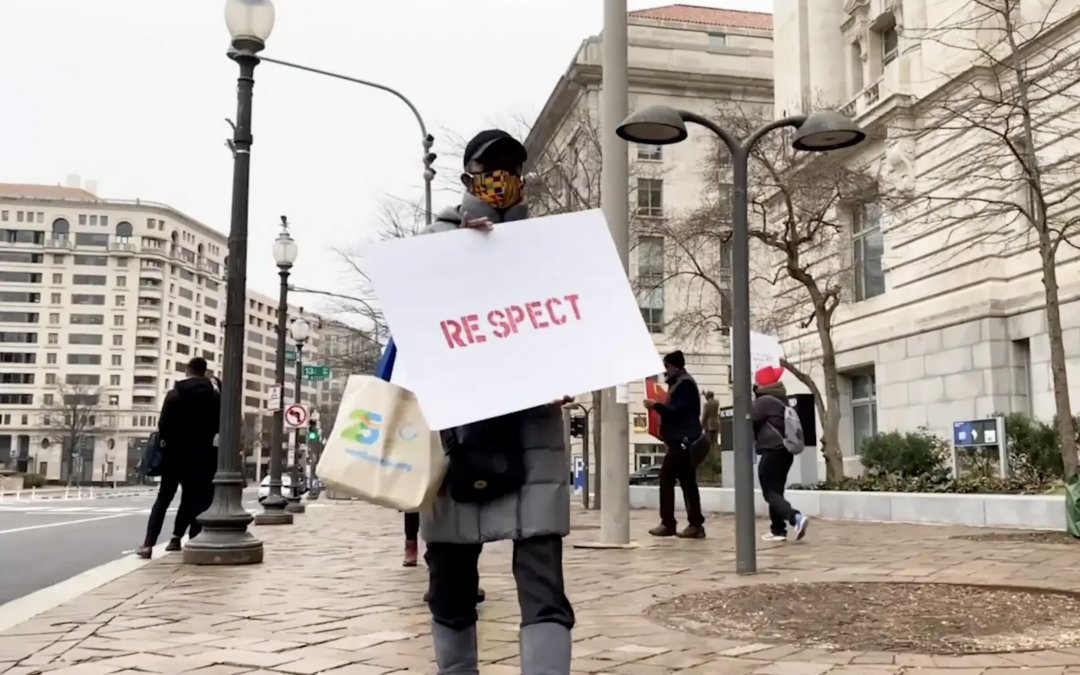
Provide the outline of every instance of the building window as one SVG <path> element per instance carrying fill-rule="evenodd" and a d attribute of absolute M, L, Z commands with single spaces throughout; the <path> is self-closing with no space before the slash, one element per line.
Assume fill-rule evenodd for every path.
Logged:
<path fill-rule="evenodd" d="M 65 240 L 68 238 L 68 234 L 70 230 L 70 224 L 65 218 L 58 218 L 52 222 L 52 237 L 57 240 Z"/>
<path fill-rule="evenodd" d="M 114 315 L 114 327 L 120 327 L 124 326 L 124 315 Z"/>
<path fill-rule="evenodd" d="M 634 444 L 635 466 L 637 471 L 646 467 L 662 463 L 665 452 L 664 445 L 656 444 Z"/>
<path fill-rule="evenodd" d="M 52 276 L 52 284 L 63 284 L 63 273 L 54 273 Z"/>
<path fill-rule="evenodd" d="M 651 333 L 662 333 L 664 329 L 664 238 L 657 236 L 644 236 L 639 238 L 637 256 L 638 265 L 639 305 L 644 320 Z"/>
<path fill-rule="evenodd" d="M 130 222 L 122 221 L 117 224 L 115 232 L 116 238 L 120 243 L 130 243 L 131 238 L 133 235 L 133 227 Z"/>
<path fill-rule="evenodd" d="M 638 144 L 637 147 L 637 157 L 639 160 L 650 161 L 662 161 L 663 157 L 662 146 L 658 145 Z"/>
<path fill-rule="evenodd" d="M 111 366 L 122 366 L 122 355 L 118 354 L 111 355 Z"/>
<path fill-rule="evenodd" d="M 880 37 L 882 53 L 882 65 L 887 65 L 896 59 L 898 55 L 899 40 L 895 18 L 895 16 L 890 13 L 883 18 L 883 22 L 878 31 Z"/>
<path fill-rule="evenodd" d="M 648 418 L 646 413 L 635 413 L 633 416 L 633 429 L 634 433 L 648 433 Z"/>
<path fill-rule="evenodd" d="M 121 380 L 121 376 L 116 374 L 112 374 L 114 375 L 110 375 L 110 386 L 120 386 Z"/>
<path fill-rule="evenodd" d="M 127 276 L 117 276 L 115 284 L 118 287 L 126 287 L 126 282 Z"/>
<path fill-rule="evenodd" d="M 855 374 L 849 376 L 852 394 L 851 407 L 851 415 L 853 431 L 853 445 L 856 454 L 860 453 L 866 440 L 877 434 L 876 395 L 875 375 L 871 373 Z"/>
<path fill-rule="evenodd" d="M 96 294 L 72 294 L 71 299 L 72 304 L 81 305 L 105 305 L 105 296 Z"/>
<path fill-rule="evenodd" d="M 123 335 L 113 335 L 113 346 L 123 346 Z"/>
<path fill-rule="evenodd" d="M 876 203 L 867 203 L 856 206 L 852 212 L 852 229 L 855 299 L 859 302 L 885 293 L 885 282 L 882 264 L 883 250 L 883 236 L 881 228 L 881 205 Z"/>
<path fill-rule="evenodd" d="M 722 33 L 708 33 L 708 46 L 707 48 L 709 52 L 719 51 L 726 47 L 726 35 Z"/>
<path fill-rule="evenodd" d="M 47 373 L 45 377 L 45 383 L 48 385 L 56 385 L 57 381 L 57 375 L 54 373 Z"/>
<path fill-rule="evenodd" d="M 56 352 L 46 353 L 46 363 L 49 365 L 57 365 L 57 356 Z"/>
<path fill-rule="evenodd" d="M 638 207 L 637 212 L 639 216 L 648 217 L 663 217 L 663 181 L 660 179 L 651 179 L 639 178 L 637 184 L 637 199 Z"/>

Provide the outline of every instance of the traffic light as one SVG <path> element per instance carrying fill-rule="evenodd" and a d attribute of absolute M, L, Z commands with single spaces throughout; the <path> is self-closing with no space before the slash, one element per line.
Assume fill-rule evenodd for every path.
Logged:
<path fill-rule="evenodd" d="M 320 440 L 320 435 L 317 422 L 315 419 L 311 419 L 308 424 L 308 428 L 307 437 L 308 442 L 315 442 Z"/>
<path fill-rule="evenodd" d="M 572 437 L 579 438 L 583 437 L 585 434 L 586 418 L 583 416 L 572 416 L 570 419 L 570 433 Z"/>

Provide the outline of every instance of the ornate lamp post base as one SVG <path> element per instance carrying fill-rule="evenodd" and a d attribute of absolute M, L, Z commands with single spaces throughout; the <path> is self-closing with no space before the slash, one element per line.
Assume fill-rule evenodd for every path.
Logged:
<path fill-rule="evenodd" d="M 306 506 L 301 502 L 301 498 L 298 496 L 289 496 L 285 498 L 288 504 L 285 507 L 285 511 L 290 514 L 302 514 L 306 512 Z"/>
<path fill-rule="evenodd" d="M 255 515 L 254 520 L 254 524 L 258 526 L 265 525 L 282 525 L 293 524 L 294 520 L 292 514 L 286 511 L 287 502 L 283 496 L 270 494 L 262 503 L 263 511 Z"/>
<path fill-rule="evenodd" d="M 206 565 L 236 565 L 261 563 L 263 559 L 263 543 L 246 530 L 254 517 L 243 508 L 241 500 L 243 482 L 239 473 L 225 474 L 219 472 L 215 479 L 215 498 L 209 509 L 197 519 L 204 529 L 184 546 L 182 561 L 187 564 Z"/>

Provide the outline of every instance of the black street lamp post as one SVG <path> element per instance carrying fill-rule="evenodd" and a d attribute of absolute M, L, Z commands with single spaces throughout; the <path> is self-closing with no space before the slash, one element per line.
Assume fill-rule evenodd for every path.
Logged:
<path fill-rule="evenodd" d="M 684 141 L 688 136 L 686 123 L 691 122 L 708 128 L 722 140 L 731 152 L 733 171 L 732 232 L 732 312 L 734 324 L 732 331 L 733 371 L 734 388 L 733 435 L 735 458 L 736 568 L 738 574 L 751 574 L 757 571 L 754 511 L 753 442 L 750 414 L 752 382 L 750 340 L 748 190 L 749 153 L 764 135 L 776 129 L 790 127 L 798 129 L 792 146 L 798 150 L 820 152 L 842 149 L 856 145 L 865 138 L 865 133 L 851 120 L 836 112 L 822 111 L 791 116 L 764 125 L 741 141 L 709 119 L 694 113 L 659 105 L 644 108 L 628 116 L 616 131 L 623 140 L 648 145 L 665 145 Z"/>
<path fill-rule="evenodd" d="M 294 393 L 294 402 L 302 405 L 303 359 L 303 348 L 310 334 L 310 324 L 303 318 L 301 309 L 301 316 L 294 320 L 290 327 L 290 334 L 296 346 L 296 355 Z M 290 476 L 291 480 L 290 493 L 286 498 L 287 503 L 286 510 L 290 513 L 304 513 L 306 509 L 301 499 L 300 486 L 300 450 L 303 428 L 296 428 L 294 432 L 291 468 Z"/>
<path fill-rule="evenodd" d="M 293 524 L 293 514 L 286 511 L 287 501 L 282 494 L 283 436 L 285 392 L 285 360 L 288 337 L 287 332 L 287 320 L 288 280 L 291 269 L 298 255 L 297 245 L 289 233 L 286 216 L 281 216 L 282 230 L 273 246 L 273 255 L 279 270 L 280 282 L 279 295 L 275 375 L 277 390 L 271 432 L 271 440 L 269 482 L 269 493 L 262 503 L 263 511 L 255 517 L 255 525 Z"/>
<path fill-rule="evenodd" d="M 210 565 L 259 564 L 263 559 L 263 544 L 246 529 L 254 518 L 242 506 L 243 477 L 240 460 L 246 297 L 246 267 L 252 110 L 254 71 L 259 61 L 258 55 L 273 29 L 275 10 L 271 0 L 225 0 L 225 18 L 233 43 L 228 55 L 239 65 L 237 116 L 231 145 L 234 162 L 230 232 L 228 240 L 227 291 L 218 459 L 214 482 L 214 497 L 209 509 L 198 517 L 203 531 L 185 546 L 182 557 L 185 563 Z"/>

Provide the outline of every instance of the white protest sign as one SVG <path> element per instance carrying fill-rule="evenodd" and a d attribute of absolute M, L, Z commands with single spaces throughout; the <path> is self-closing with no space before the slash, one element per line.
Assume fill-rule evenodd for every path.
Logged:
<path fill-rule="evenodd" d="M 375 243 L 365 249 L 363 262 L 399 350 L 392 381 L 414 392 L 432 429 L 443 429 L 551 402 L 555 399 L 642 379 L 663 368 L 600 211 L 587 211 L 495 225 L 491 232 L 462 230 Z"/>
<path fill-rule="evenodd" d="M 769 366 L 780 367 L 780 362 L 783 357 L 783 351 L 776 337 L 751 331 L 750 336 L 750 361 L 751 379 L 762 368 Z"/>

